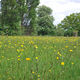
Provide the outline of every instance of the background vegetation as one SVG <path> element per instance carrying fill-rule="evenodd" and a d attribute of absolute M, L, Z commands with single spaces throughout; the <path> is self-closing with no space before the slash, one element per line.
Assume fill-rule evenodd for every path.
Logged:
<path fill-rule="evenodd" d="M 52 11 L 53 13 L 52 9 L 51 9 L 48 7 L 44 5 L 40 6 L 39 5 L 39 0 L 1 0 L 1 8 L 0 12 L 1 10 L 0 17 L 0 35 L 44 35 L 59 36 L 79 36 L 80 34 L 80 13 L 73 13 L 68 16 L 65 17 L 58 25 L 54 25 L 54 20 L 55 20 L 53 16 L 52 15 Z"/>
<path fill-rule="evenodd" d="M 66 37 L 35 37 L 17 36 L 7 36 L 9 37 L 4 36 L 2 37 L 1 35 L 0 40 L 0 80 L 80 80 L 80 38 L 78 37 L 70 37 L 72 38 Z"/>

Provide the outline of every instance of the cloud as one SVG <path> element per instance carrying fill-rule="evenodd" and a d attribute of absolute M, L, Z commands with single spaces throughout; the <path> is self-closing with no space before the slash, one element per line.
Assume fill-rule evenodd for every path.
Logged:
<path fill-rule="evenodd" d="M 53 23 L 57 24 L 61 22 L 61 20 L 65 19 L 64 18 L 72 13 L 80 12 L 80 2 L 79 4 L 80 0 L 40 0 L 41 4 L 40 2 L 40 5 L 44 5 L 43 4 L 49 7 L 53 10 L 53 15 L 55 19 L 55 22 Z"/>
<path fill-rule="evenodd" d="M 80 3 L 80 0 L 67 0 L 71 2 L 75 2 L 78 3 L 76 2 Z"/>

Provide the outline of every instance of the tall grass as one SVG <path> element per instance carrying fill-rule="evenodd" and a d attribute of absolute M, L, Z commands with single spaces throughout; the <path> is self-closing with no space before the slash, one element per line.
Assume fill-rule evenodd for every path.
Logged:
<path fill-rule="evenodd" d="M 78 36 L 77 38 L 73 37 L 40 37 L 29 37 L 13 36 L 8 37 L 4 36 L 0 36 L 0 80 L 80 80 L 80 39 Z"/>

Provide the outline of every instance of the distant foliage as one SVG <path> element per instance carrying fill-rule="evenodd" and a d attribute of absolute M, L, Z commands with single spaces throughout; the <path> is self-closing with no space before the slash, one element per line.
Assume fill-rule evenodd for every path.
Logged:
<path fill-rule="evenodd" d="M 37 25 L 36 18 L 36 9 L 39 4 L 39 0 L 26 0 L 27 9 L 27 13 L 24 15 L 23 19 L 22 23 L 23 21 L 23 26 L 25 26 L 25 34 L 28 35 L 35 35 L 36 33 L 36 23 Z"/>
<path fill-rule="evenodd" d="M 52 15 L 52 11 L 53 13 L 52 9 L 44 5 L 40 6 L 38 6 L 40 2 L 40 0 L 1 0 L 1 6 L 0 21 L 0 35 L 43 35 L 58 36 L 80 36 L 80 13 L 73 13 L 68 16 L 65 17 L 58 25 L 54 25 L 54 17 Z"/>
<path fill-rule="evenodd" d="M 38 29 L 38 35 L 47 35 L 54 34 L 54 30 L 53 32 L 54 29 L 54 27 L 53 23 L 54 19 L 52 15 L 51 16 L 52 12 L 51 8 L 50 8 L 46 6 L 42 5 L 43 6 L 39 6 L 37 12 L 37 17 L 38 15 L 37 19 L 38 25 L 37 31 Z"/>
<path fill-rule="evenodd" d="M 60 24 L 57 26 L 62 28 L 63 30 L 64 28 L 64 35 L 67 36 L 78 36 L 79 35 L 80 27 L 80 13 L 73 13 L 72 15 L 71 13 L 69 17 L 68 15 L 65 19 L 64 17 L 64 21 L 63 19 Z"/>

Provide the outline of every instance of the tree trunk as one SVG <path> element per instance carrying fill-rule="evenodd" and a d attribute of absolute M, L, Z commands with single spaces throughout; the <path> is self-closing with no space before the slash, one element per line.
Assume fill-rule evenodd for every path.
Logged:
<path fill-rule="evenodd" d="M 28 26 L 26 30 L 26 35 L 31 35 L 32 31 L 30 26 Z"/>
<path fill-rule="evenodd" d="M 75 37 L 79 36 L 78 35 L 78 31 L 76 30 L 73 32 Z"/>

